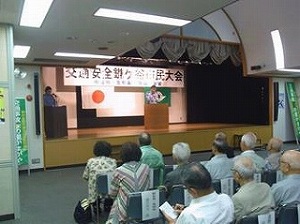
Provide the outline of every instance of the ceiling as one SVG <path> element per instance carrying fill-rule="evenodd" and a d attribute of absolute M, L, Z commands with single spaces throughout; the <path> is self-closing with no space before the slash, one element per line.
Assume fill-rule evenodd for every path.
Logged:
<path fill-rule="evenodd" d="M 14 45 L 30 45 L 31 49 L 26 59 L 15 59 L 15 64 L 46 65 L 54 65 L 93 66 L 106 62 L 108 60 L 98 59 L 57 57 L 53 54 L 58 51 L 65 52 L 112 55 L 116 56 L 121 55 L 147 41 L 151 40 L 171 31 L 179 27 L 172 26 L 137 22 L 98 17 L 93 16 L 97 9 L 101 7 L 113 9 L 132 11 L 158 15 L 194 21 L 218 9 L 237 1 L 237 0 L 164 0 L 60 0 L 54 0 L 49 12 L 42 25 L 41 28 L 22 27 L 18 25 L 20 16 L 22 10 L 23 0 L 0 0 L 0 23 L 9 24 L 13 26 Z"/>

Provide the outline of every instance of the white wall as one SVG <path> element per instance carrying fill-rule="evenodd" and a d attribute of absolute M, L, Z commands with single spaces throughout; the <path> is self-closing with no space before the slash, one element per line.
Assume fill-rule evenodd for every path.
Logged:
<path fill-rule="evenodd" d="M 42 168 L 44 167 L 43 148 L 43 137 L 44 133 L 43 126 L 43 112 L 40 107 L 40 135 L 36 135 L 36 128 L 35 121 L 36 115 L 35 111 L 34 88 L 34 73 L 38 74 L 40 79 L 41 72 L 40 71 L 40 67 L 36 66 L 20 66 L 16 65 L 16 67 L 20 67 L 21 71 L 27 72 L 27 76 L 23 79 L 15 78 L 15 98 L 26 98 L 27 95 L 31 95 L 33 99 L 30 101 L 25 100 L 26 104 L 27 126 L 27 132 L 28 148 L 30 167 L 31 169 Z M 40 99 L 40 104 L 41 106 L 41 102 L 43 90 L 39 87 Z M 27 165 L 19 168 L 22 169 L 27 169 Z M 31 162 L 34 161 L 34 163 Z"/>
<path fill-rule="evenodd" d="M 253 74 L 259 72 L 270 71 L 274 71 L 276 68 L 273 44 L 270 32 L 277 29 L 279 30 L 283 44 L 285 59 L 285 67 L 295 67 L 300 65 L 299 53 L 300 49 L 299 41 L 300 37 L 300 31 L 298 22 L 300 21 L 300 15 L 299 11 L 300 7 L 300 0 L 290 0 L 286 1 L 282 0 L 250 0 L 248 1 L 238 1 L 235 3 L 226 7 L 225 10 L 232 20 L 239 33 L 245 52 L 247 67 L 247 74 Z M 250 67 L 256 65 L 266 66 L 257 71 L 252 71 Z"/>

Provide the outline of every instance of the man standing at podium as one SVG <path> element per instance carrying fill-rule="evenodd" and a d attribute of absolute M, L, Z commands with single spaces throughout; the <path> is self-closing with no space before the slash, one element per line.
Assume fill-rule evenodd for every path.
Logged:
<path fill-rule="evenodd" d="M 43 96 L 44 102 L 44 106 L 48 106 L 53 107 L 57 106 L 57 102 L 56 98 L 57 96 L 53 93 L 52 92 L 52 88 L 50 86 L 46 86 L 45 88 L 45 92 Z"/>
<path fill-rule="evenodd" d="M 149 90 L 146 94 L 146 103 L 149 104 L 156 104 L 162 101 L 165 97 L 159 90 L 158 92 L 155 85 L 152 85 L 150 88 L 150 92 Z"/>

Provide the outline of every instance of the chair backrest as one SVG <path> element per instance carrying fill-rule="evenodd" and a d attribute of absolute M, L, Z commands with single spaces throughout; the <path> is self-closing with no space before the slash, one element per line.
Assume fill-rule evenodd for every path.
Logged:
<path fill-rule="evenodd" d="M 266 183 L 270 186 L 271 186 L 278 181 L 276 181 L 277 177 L 276 179 L 277 175 L 277 171 L 275 170 L 271 170 L 269 171 L 265 171 L 263 172 L 261 177 L 261 181 Z"/>
<path fill-rule="evenodd" d="M 156 190 L 144 191 L 145 192 L 144 193 L 148 193 L 155 196 L 156 198 L 156 192 L 158 192 L 159 197 L 158 201 L 158 205 L 153 205 L 153 202 L 148 208 L 146 204 L 144 208 L 143 207 L 143 201 L 144 200 L 145 203 L 145 198 L 143 200 L 143 194 L 143 192 L 136 192 L 130 193 L 128 194 L 127 211 L 128 220 L 135 221 L 139 221 L 148 220 L 148 219 L 144 213 L 143 215 L 143 211 L 151 209 L 157 210 L 156 212 L 156 216 L 151 218 L 153 219 L 157 219 L 162 218 L 161 214 L 159 212 L 158 207 L 166 201 L 166 194 L 165 190 L 161 189 L 160 190 Z M 146 201 L 148 201 L 147 198 Z"/>
<path fill-rule="evenodd" d="M 243 217 L 235 223 L 238 224 L 275 224 L 275 210 L 274 212 L 273 210 L 269 212 L 264 214 L 256 215 L 247 216 Z"/>
<path fill-rule="evenodd" d="M 184 204 L 185 202 L 185 189 L 186 189 L 184 185 L 175 185 L 173 186 L 167 201 L 169 202 L 169 204 L 173 206 L 174 205 L 178 203 L 179 204 Z"/>
<path fill-rule="evenodd" d="M 110 171 L 110 173 L 104 174 L 98 174 L 96 180 L 96 190 L 98 194 L 109 194 L 111 180 L 112 174 Z"/>
<path fill-rule="evenodd" d="M 212 180 L 212 185 L 217 194 L 223 193 L 228 194 L 226 195 L 232 196 L 236 191 L 238 187 L 238 185 L 234 180 L 233 178 L 227 178 L 223 179 L 216 179 Z"/>
<path fill-rule="evenodd" d="M 300 222 L 299 218 L 298 209 L 299 205 L 284 205 L 280 207 L 278 213 L 278 224 L 296 224 Z"/>
<path fill-rule="evenodd" d="M 150 189 L 152 189 L 157 188 L 160 184 L 160 169 L 150 169 Z"/>
<path fill-rule="evenodd" d="M 165 165 L 164 170 L 164 181 L 165 179 L 167 174 L 174 170 L 175 166 L 173 165 Z"/>

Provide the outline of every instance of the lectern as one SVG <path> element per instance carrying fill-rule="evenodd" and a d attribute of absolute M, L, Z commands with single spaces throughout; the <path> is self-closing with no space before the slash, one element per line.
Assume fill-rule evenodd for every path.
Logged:
<path fill-rule="evenodd" d="M 169 124 L 169 113 L 168 104 L 145 104 L 144 109 L 144 121 L 145 129 L 164 129 L 168 128 Z"/>
<path fill-rule="evenodd" d="M 67 125 L 66 110 L 66 106 L 53 107 L 45 106 L 44 109 L 44 120 L 45 128 L 46 138 L 50 139 L 53 138 L 59 138 L 64 137 L 68 135 L 67 130 Z"/>

